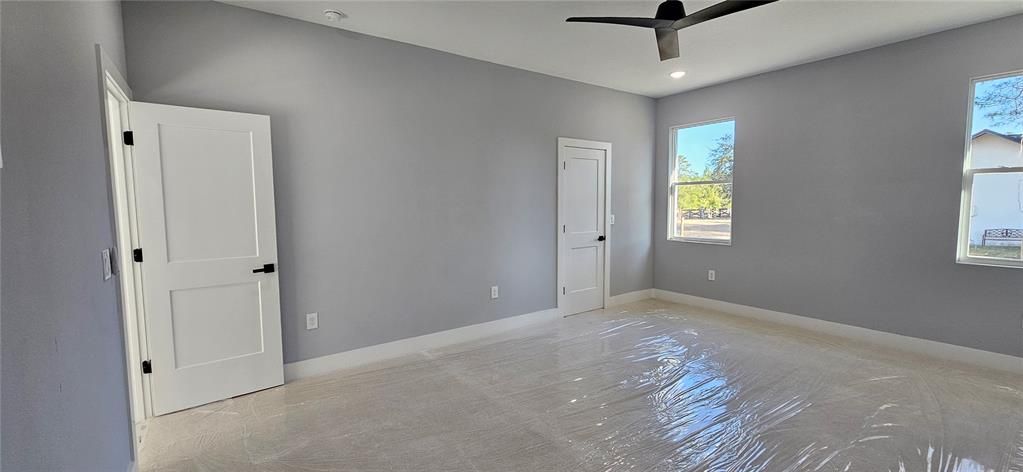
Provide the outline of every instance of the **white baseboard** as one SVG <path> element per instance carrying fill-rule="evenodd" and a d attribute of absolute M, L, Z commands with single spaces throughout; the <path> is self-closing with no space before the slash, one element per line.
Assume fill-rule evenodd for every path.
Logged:
<path fill-rule="evenodd" d="M 562 318 L 561 311 L 555 308 L 453 329 L 366 347 L 325 356 L 284 364 L 285 382 L 324 374 L 341 369 L 361 366 L 375 362 L 430 350 L 500 334 L 514 329 L 534 324 Z"/>
<path fill-rule="evenodd" d="M 795 327 L 853 340 L 948 360 L 1019 374 L 1023 374 L 1023 358 L 897 334 L 780 312 L 749 306 L 658 289 L 653 289 L 653 298 L 671 302 L 711 309 L 733 315 Z"/>
<path fill-rule="evenodd" d="M 659 289 L 646 289 L 610 297 L 608 307 L 651 298 L 714 310 L 737 316 L 785 325 L 910 352 L 1023 375 L 1023 358 L 843 324 Z M 361 366 L 375 362 L 430 350 L 500 334 L 510 330 L 563 317 L 559 311 L 555 308 L 400 340 L 306 360 L 285 364 L 284 369 L 286 382 L 329 373 L 336 370 Z"/>
<path fill-rule="evenodd" d="M 653 289 L 644 289 L 613 296 L 608 299 L 608 307 L 615 306 L 647 299 L 653 298 Z"/>

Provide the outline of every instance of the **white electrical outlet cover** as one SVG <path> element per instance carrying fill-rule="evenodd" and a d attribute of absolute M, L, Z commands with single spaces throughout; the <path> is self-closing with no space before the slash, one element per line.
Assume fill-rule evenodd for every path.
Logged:
<path fill-rule="evenodd" d="M 310 313 L 306 315 L 306 329 L 309 330 L 318 329 L 318 313 Z"/>

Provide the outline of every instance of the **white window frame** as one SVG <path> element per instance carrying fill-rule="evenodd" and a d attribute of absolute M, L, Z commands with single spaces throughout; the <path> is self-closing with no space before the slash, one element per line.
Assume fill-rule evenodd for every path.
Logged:
<path fill-rule="evenodd" d="M 1019 261 L 989 257 L 969 256 L 970 223 L 971 217 L 974 212 L 972 197 L 973 184 L 975 176 L 981 174 L 990 174 L 1023 172 L 1023 167 L 1007 167 L 971 169 L 971 150 L 973 118 L 976 84 L 979 82 L 1014 76 L 1023 75 L 1023 69 L 1002 73 L 975 77 L 970 79 L 967 107 L 967 120 L 966 124 L 963 166 L 963 174 L 957 248 L 956 262 L 962 264 L 1012 268 L 1023 268 L 1023 260 Z"/>
<path fill-rule="evenodd" d="M 670 152 L 668 162 L 668 191 L 667 240 L 671 241 L 728 246 L 732 246 L 735 217 L 735 163 L 738 159 L 737 152 L 734 147 L 737 142 L 737 120 L 734 116 L 730 116 L 710 120 L 681 125 L 673 126 L 669 129 L 669 146 Z M 720 123 L 729 121 L 734 122 L 733 129 L 736 129 L 733 133 L 733 164 L 732 178 L 728 181 L 718 181 L 714 180 L 686 182 L 675 182 L 674 175 L 677 157 L 676 146 L 676 138 L 678 130 Z M 680 186 L 700 185 L 704 184 L 732 184 L 733 198 L 730 212 L 733 224 L 729 231 L 729 240 L 675 236 L 673 232 L 677 204 L 675 200 L 675 187 Z"/>

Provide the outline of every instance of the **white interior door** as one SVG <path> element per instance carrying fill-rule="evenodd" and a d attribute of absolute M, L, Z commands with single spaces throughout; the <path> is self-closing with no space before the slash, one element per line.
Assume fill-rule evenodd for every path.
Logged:
<path fill-rule="evenodd" d="M 277 255 L 269 120 L 267 116 L 132 102 L 129 113 L 133 131 L 135 172 L 142 256 L 141 268 L 150 358 L 153 413 L 159 415 L 282 384 L 283 368 L 278 279 L 275 265 Z"/>
<path fill-rule="evenodd" d="M 560 222 L 559 261 L 559 306 L 566 315 L 602 308 L 605 302 L 606 272 L 606 173 L 610 151 L 610 144 L 597 142 L 559 138 L 559 218 Z"/>

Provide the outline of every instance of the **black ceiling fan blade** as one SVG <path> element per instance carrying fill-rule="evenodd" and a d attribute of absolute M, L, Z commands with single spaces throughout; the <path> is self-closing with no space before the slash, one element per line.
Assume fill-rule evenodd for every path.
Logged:
<path fill-rule="evenodd" d="M 655 31 L 660 60 L 663 61 L 679 57 L 679 52 L 678 31 L 671 28 L 657 28 Z"/>
<path fill-rule="evenodd" d="M 778 0 L 725 0 L 721 2 L 693 13 L 685 17 L 674 22 L 671 27 L 677 30 L 703 22 L 774 2 Z"/>
<path fill-rule="evenodd" d="M 653 18 L 625 17 L 572 17 L 565 20 L 568 22 L 578 22 L 593 23 L 612 24 L 651 28 L 670 28 L 673 21 Z"/>

